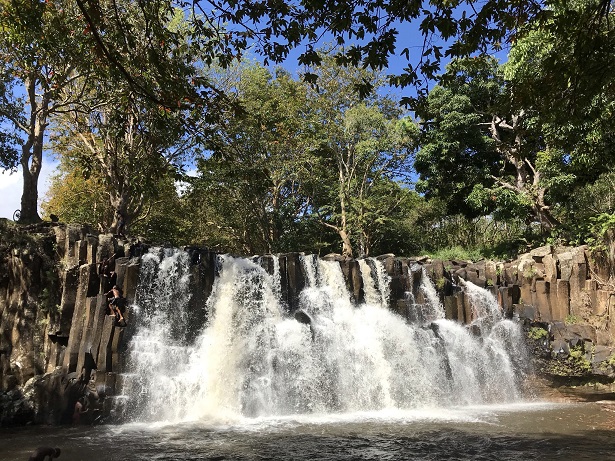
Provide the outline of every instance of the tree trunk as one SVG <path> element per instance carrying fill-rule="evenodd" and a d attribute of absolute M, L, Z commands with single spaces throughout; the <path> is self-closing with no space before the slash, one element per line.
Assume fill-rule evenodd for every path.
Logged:
<path fill-rule="evenodd" d="M 345 180 L 342 165 L 338 164 L 339 182 L 340 217 L 340 225 L 338 232 L 342 241 L 342 255 L 344 256 L 353 257 L 353 251 L 351 242 L 348 233 L 347 220 L 346 203 L 344 189 Z"/>
<path fill-rule="evenodd" d="M 123 192 L 119 194 L 113 194 L 111 197 L 111 205 L 114 212 L 111 225 L 108 231 L 113 234 L 118 234 L 118 231 L 125 234 L 125 230 L 132 218 L 132 217 L 129 213 L 128 206 L 129 200 Z"/>
<path fill-rule="evenodd" d="M 539 205 L 534 205 L 533 209 L 535 217 L 540 223 L 543 229 L 547 231 L 550 231 L 559 224 L 560 224 L 558 220 L 554 217 L 552 215 L 548 209 L 545 209 Z"/>
<path fill-rule="evenodd" d="M 23 176 L 23 188 L 21 202 L 21 209 L 20 222 L 28 223 L 39 222 L 41 221 L 38 211 L 38 181 L 42 165 L 44 132 L 47 125 L 47 119 L 49 111 L 50 97 L 49 92 L 44 92 L 39 104 L 36 93 L 36 79 L 31 77 L 26 83 L 31 110 L 28 127 L 29 131 L 27 141 L 22 147 L 21 163 Z"/>
<path fill-rule="evenodd" d="M 342 255 L 345 256 L 352 257 L 353 255 L 352 245 L 348 235 L 346 231 L 343 229 L 339 229 L 338 233 L 339 233 L 340 237 L 342 240 L 343 247 L 342 250 Z"/>
<path fill-rule="evenodd" d="M 41 221 L 37 208 L 38 196 L 38 179 L 40 172 L 40 161 L 38 166 L 34 167 L 35 160 L 32 161 L 33 166 L 29 168 L 27 164 L 27 157 L 26 162 L 22 162 L 23 180 L 23 187 L 21 199 L 21 209 L 20 222 L 25 223 L 32 223 Z"/>

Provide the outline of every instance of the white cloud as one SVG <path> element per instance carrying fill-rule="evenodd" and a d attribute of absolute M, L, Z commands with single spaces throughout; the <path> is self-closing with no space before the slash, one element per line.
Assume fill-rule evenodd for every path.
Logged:
<path fill-rule="evenodd" d="M 0 218 L 7 218 L 12 219 L 14 211 L 21 207 L 21 198 L 23 186 L 23 180 L 21 168 L 16 173 L 10 174 L 8 172 L 0 173 Z M 49 187 L 49 181 L 50 177 L 54 172 L 59 163 L 50 157 L 44 157 L 39 180 L 39 213 L 40 211 L 40 201 L 45 195 Z"/>

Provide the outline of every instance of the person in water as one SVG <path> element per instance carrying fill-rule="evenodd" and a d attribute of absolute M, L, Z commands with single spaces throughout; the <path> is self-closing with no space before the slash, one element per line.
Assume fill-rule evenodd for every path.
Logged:
<path fill-rule="evenodd" d="M 77 425 L 80 424 L 81 420 L 81 415 L 88 412 L 88 410 L 86 406 L 86 402 L 85 398 L 81 397 L 82 398 L 79 398 L 75 405 L 74 409 L 73 418 L 73 424 Z"/>
<path fill-rule="evenodd" d="M 60 448 L 44 447 L 39 447 L 33 452 L 29 458 L 29 461 L 45 461 L 48 456 L 49 461 L 60 456 L 61 452 Z"/>

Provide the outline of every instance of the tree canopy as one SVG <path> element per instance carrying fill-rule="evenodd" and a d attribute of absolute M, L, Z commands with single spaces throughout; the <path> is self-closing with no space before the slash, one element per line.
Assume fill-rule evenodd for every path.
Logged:
<path fill-rule="evenodd" d="M 51 2 L 1 1 L 0 166 L 13 171 L 20 164 L 24 175 L 24 220 L 36 220 L 37 183 L 44 147 L 62 157 L 62 166 L 44 210 L 70 220 L 81 216 L 113 232 L 118 212 L 140 230 L 160 238 L 162 227 L 174 235 L 169 240 L 184 240 L 238 252 L 335 251 L 358 257 L 380 251 L 416 251 L 450 244 L 443 228 L 471 246 L 498 246 L 495 229 L 511 241 L 537 244 L 552 239 L 591 239 L 593 230 L 615 221 L 609 201 L 587 208 L 588 195 L 610 185 L 613 160 L 614 55 L 613 4 L 610 0 L 550 1 L 514 0 L 404 2 L 364 1 L 242 2 L 181 0 L 121 1 L 58 0 Z M 298 77 L 266 65 L 285 62 L 296 48 L 302 71 Z M 415 97 L 388 98 L 386 85 L 416 85 Z M 400 31 L 410 26 L 418 33 L 416 42 L 402 44 Z M 399 73 L 387 70 L 392 59 L 401 59 L 408 63 Z M 92 203 L 107 200 L 92 213 L 86 209 L 88 187 Z M 165 221 L 164 204 L 174 207 Z M 265 65 L 247 61 L 248 54 Z M 481 228 L 481 239 L 470 236 Z M 179 191 L 178 178 L 187 184 Z M 192 221 L 181 215 L 200 216 Z"/>

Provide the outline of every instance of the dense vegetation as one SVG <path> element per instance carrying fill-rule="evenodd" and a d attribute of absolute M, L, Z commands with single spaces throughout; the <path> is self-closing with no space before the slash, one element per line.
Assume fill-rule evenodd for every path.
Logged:
<path fill-rule="evenodd" d="M 550 1 L 412 2 L 216 2 L 100 0 L 16 1 L 0 0 L 0 168 L 23 173 L 22 221 L 39 220 L 37 184 L 45 147 L 61 160 L 42 210 L 67 222 L 84 222 L 115 232 L 121 215 L 130 233 L 158 242 L 191 243 L 233 252 L 252 253 L 293 251 L 336 252 L 357 256 L 392 252 L 405 255 L 465 248 L 469 256 L 505 256 L 548 241 L 610 247 L 615 228 L 615 129 L 612 122 L 615 106 L 615 9 L 609 0 Z M 298 77 L 269 64 L 282 62 L 301 44 L 303 72 Z M 412 23 L 424 35 L 421 43 L 397 43 L 398 29 Z M 390 56 L 405 56 L 410 62 L 401 74 L 385 75 Z M 414 85 L 416 97 L 397 99 L 389 95 L 389 85 Z M 323 34 L 334 44 L 318 43 Z"/>

